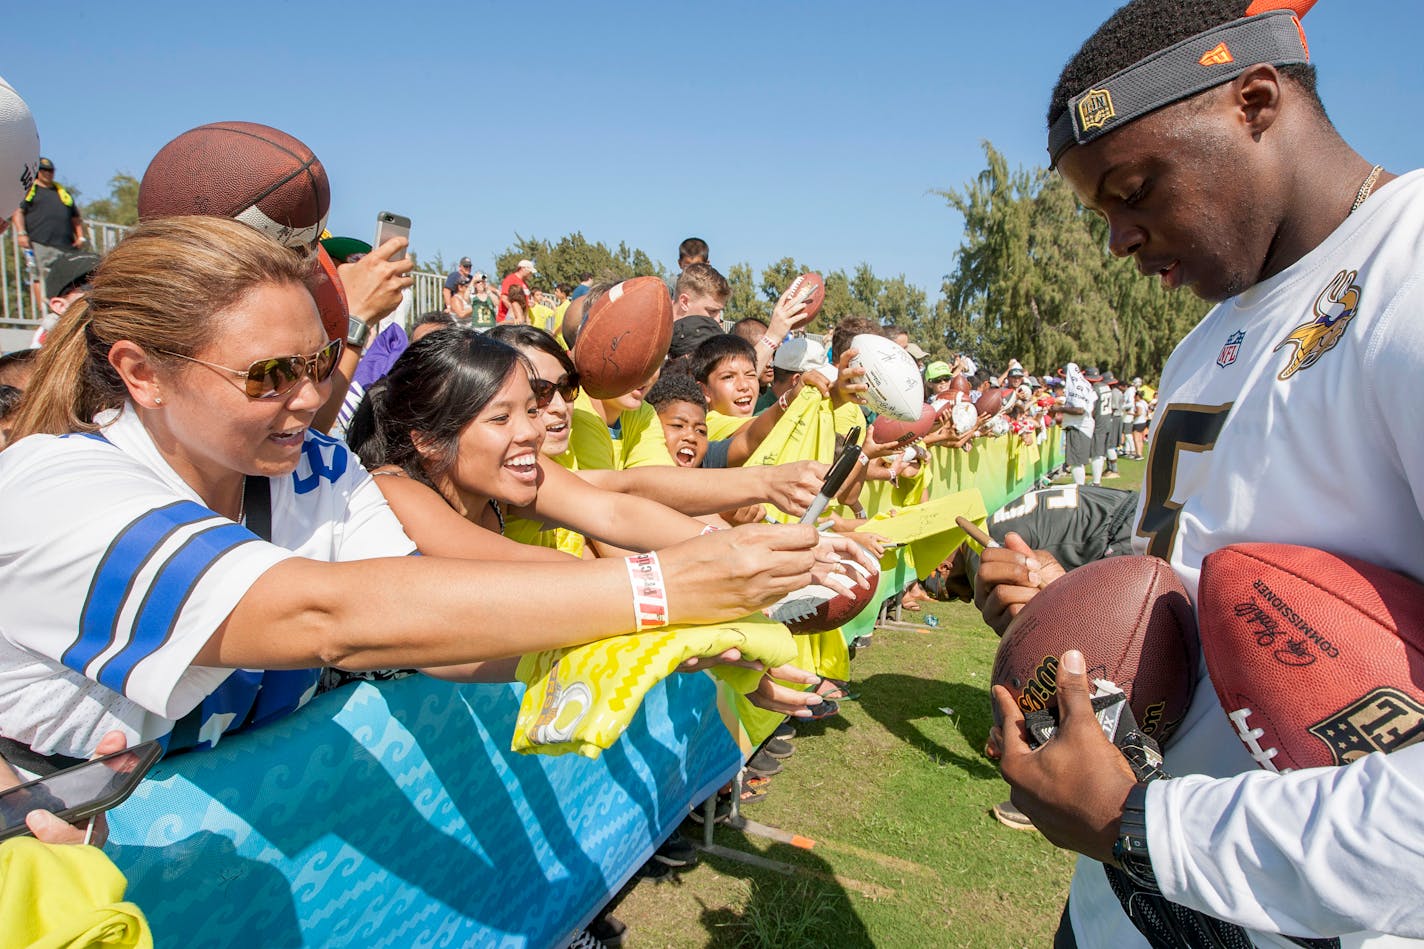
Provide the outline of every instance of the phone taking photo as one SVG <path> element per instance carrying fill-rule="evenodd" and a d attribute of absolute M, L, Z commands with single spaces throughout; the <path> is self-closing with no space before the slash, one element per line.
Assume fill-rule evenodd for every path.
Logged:
<path fill-rule="evenodd" d="M 378 214 L 375 238 L 372 248 L 377 248 L 387 241 L 397 237 L 401 237 L 407 239 L 407 249 L 391 259 L 408 254 L 411 223 L 408 217 L 389 212 L 383 211 Z"/>
<path fill-rule="evenodd" d="M 0 840 L 30 833 L 24 818 L 35 809 L 49 810 L 65 822 L 72 823 L 109 810 L 127 799 L 151 767 L 162 756 L 162 746 L 156 741 L 150 741 L 54 773 L 47 776 L 0 792 Z"/>

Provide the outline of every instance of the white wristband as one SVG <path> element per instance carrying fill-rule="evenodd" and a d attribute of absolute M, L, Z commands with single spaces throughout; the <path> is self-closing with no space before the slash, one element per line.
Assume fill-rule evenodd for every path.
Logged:
<path fill-rule="evenodd" d="M 664 581 L 656 553 L 649 552 L 633 555 L 625 558 L 631 586 L 635 619 L 635 630 L 640 632 L 668 625 L 668 600 Z"/>

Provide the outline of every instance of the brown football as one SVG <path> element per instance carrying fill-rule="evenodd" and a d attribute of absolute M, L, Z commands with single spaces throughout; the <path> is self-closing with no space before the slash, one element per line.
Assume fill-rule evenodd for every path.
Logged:
<path fill-rule="evenodd" d="M 807 272 L 798 276 L 792 283 L 789 288 L 793 295 L 792 299 L 804 299 L 805 307 L 801 316 L 807 320 L 815 316 L 824 302 L 825 296 L 825 288 L 824 281 L 820 274 L 815 272 Z"/>
<path fill-rule="evenodd" d="M 644 384 L 661 366 L 669 348 L 672 334 L 672 306 L 666 285 L 659 276 L 633 277 L 614 286 L 590 308 L 578 334 L 573 357 L 583 388 L 594 398 L 606 399 L 621 396 Z"/>
<path fill-rule="evenodd" d="M 282 131 L 256 123 L 231 121 L 208 124 L 182 133 L 159 150 L 144 173 L 137 198 L 140 220 L 187 215 L 208 215 L 235 218 L 289 246 L 310 249 L 322 234 L 330 204 L 330 186 L 322 163 L 304 143 Z"/>
<path fill-rule="evenodd" d="M 1194 614 L 1185 589 L 1167 561 L 1147 556 L 1117 556 L 1089 563 L 1054 581 L 1028 602 L 1006 631 L 995 658 L 991 682 L 1007 687 L 1024 713 L 1056 705 L 1056 675 L 1061 654 L 1075 648 L 1084 654 L 1089 681 L 1104 678 L 1125 692 L 1141 730 L 1161 743 L 1166 741 L 1185 714 L 1195 686 L 1199 652 Z"/>
<path fill-rule="evenodd" d="M 1223 547 L 1204 558 L 1198 589 L 1202 650 L 1219 702 L 1248 751 L 1262 768 L 1278 771 L 1347 764 L 1374 751 L 1390 752 L 1424 740 L 1424 586 L 1405 576 L 1361 560 L 1316 549 L 1286 544 L 1249 543 Z"/>

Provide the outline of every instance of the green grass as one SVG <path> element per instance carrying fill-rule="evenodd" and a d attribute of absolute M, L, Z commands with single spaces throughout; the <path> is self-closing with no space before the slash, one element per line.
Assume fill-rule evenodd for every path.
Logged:
<path fill-rule="evenodd" d="M 814 839 L 809 851 L 719 826 L 716 843 L 794 866 L 792 876 L 705 854 L 697 867 L 658 882 L 641 881 L 614 912 L 629 925 L 627 945 L 681 947 L 990 947 L 1047 946 L 1057 925 L 1073 861 L 1035 833 L 1011 830 L 994 821 L 989 809 L 1009 791 L 982 751 L 991 721 L 987 677 L 998 641 L 971 605 L 927 603 L 920 614 L 904 613 L 907 622 L 937 616 L 940 625 L 876 630 L 872 647 L 861 652 L 852 666 L 852 686 L 861 699 L 842 703 L 840 716 L 799 727 L 795 754 L 773 780 L 767 798 L 743 811 L 752 820 Z M 1114 487 L 1139 487 L 1143 463 L 1123 460 Z M 700 841 L 701 828 L 689 823 L 683 832 Z"/>

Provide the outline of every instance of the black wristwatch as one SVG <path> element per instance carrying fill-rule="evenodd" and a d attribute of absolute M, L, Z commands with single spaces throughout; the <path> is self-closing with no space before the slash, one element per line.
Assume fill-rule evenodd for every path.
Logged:
<path fill-rule="evenodd" d="M 369 324 L 352 316 L 348 316 L 348 332 L 345 341 L 346 345 L 357 350 L 362 350 L 370 335 L 371 329 Z"/>
<path fill-rule="evenodd" d="M 1147 783 L 1137 783 L 1129 792 L 1124 802 L 1118 837 L 1113 846 L 1114 861 L 1127 877 L 1137 886 L 1160 892 L 1150 858 L 1145 817 Z"/>

